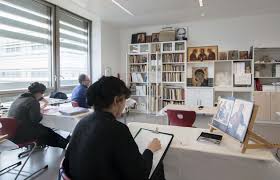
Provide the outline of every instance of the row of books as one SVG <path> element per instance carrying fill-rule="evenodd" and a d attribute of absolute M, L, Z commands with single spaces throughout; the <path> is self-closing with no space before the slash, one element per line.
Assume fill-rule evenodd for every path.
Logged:
<path fill-rule="evenodd" d="M 158 111 L 160 102 L 159 101 L 156 97 L 151 97 L 149 101 L 150 106 L 149 107 L 150 112 L 157 112 Z"/>
<path fill-rule="evenodd" d="M 160 86 L 158 85 L 152 84 L 150 87 L 150 95 L 153 96 L 160 96 Z"/>
<path fill-rule="evenodd" d="M 181 51 L 185 50 L 185 43 L 175 43 L 175 50 L 177 51 Z"/>
<path fill-rule="evenodd" d="M 130 72 L 147 72 L 147 65 L 131 65 L 130 68 Z"/>
<path fill-rule="evenodd" d="M 131 72 L 131 81 L 137 83 L 142 83 L 147 82 L 147 74 L 145 74 L 133 72 L 132 74 Z"/>
<path fill-rule="evenodd" d="M 147 56 L 143 55 L 130 55 L 129 58 L 129 62 L 132 63 L 147 63 Z"/>
<path fill-rule="evenodd" d="M 185 96 L 184 89 L 180 88 L 174 88 L 164 87 L 163 90 L 163 99 L 172 100 L 184 100 L 185 98 Z"/>
<path fill-rule="evenodd" d="M 184 54 L 182 53 L 172 54 L 173 53 L 169 54 L 163 54 L 162 57 L 162 61 L 163 63 L 168 62 L 184 62 Z"/>
<path fill-rule="evenodd" d="M 183 82 L 184 80 L 184 73 L 180 72 L 165 72 L 161 75 L 163 76 L 163 81 L 168 82 Z"/>
<path fill-rule="evenodd" d="M 163 65 L 162 67 L 163 71 L 184 71 L 184 66 L 170 65 Z"/>
<path fill-rule="evenodd" d="M 163 105 L 163 107 L 167 106 L 169 104 L 184 105 L 185 103 L 183 100 L 182 102 L 178 101 L 163 101 L 162 105 Z"/>
<path fill-rule="evenodd" d="M 280 77 L 280 64 L 277 64 L 275 70 L 276 68 L 275 73 L 275 77 Z"/>
<path fill-rule="evenodd" d="M 131 89 L 131 93 L 132 95 L 141 96 L 146 96 L 147 94 L 147 88 L 149 88 L 145 85 L 133 85 L 135 86 L 131 86 L 130 91 Z"/>

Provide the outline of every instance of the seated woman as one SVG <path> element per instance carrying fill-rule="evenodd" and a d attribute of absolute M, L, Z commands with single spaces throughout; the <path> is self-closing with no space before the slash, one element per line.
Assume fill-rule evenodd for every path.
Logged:
<path fill-rule="evenodd" d="M 44 101 L 43 109 L 47 105 L 47 101 L 42 97 L 46 89 L 45 85 L 37 82 L 33 82 L 28 88 L 29 92 L 21 95 L 13 102 L 10 108 L 8 113 L 8 117 L 14 117 L 17 121 L 18 127 L 16 131 L 16 137 L 12 140 L 16 143 L 22 143 L 34 140 L 40 145 L 47 145 L 55 147 L 59 147 L 65 149 L 69 141 L 53 131 L 53 130 L 40 124 L 40 122 L 42 119 L 42 115 L 40 112 L 40 105 L 39 101 Z"/>
<path fill-rule="evenodd" d="M 158 139 L 154 139 L 149 145 L 142 155 L 139 153 L 138 147 L 126 125 L 116 120 L 117 117 L 120 117 L 125 105 L 126 100 L 130 94 L 130 90 L 126 87 L 124 82 L 117 78 L 113 77 L 103 77 L 89 87 L 87 94 L 88 104 L 94 107 L 95 112 L 81 120 L 76 127 L 72 135 L 71 140 L 67 149 L 62 166 L 66 175 L 70 178 L 76 180 L 144 180 L 148 179 L 149 174 L 151 170 L 153 158 L 153 153 L 162 148 Z M 163 168 L 160 168 L 159 172 L 157 172 L 157 179 L 164 179 Z"/>

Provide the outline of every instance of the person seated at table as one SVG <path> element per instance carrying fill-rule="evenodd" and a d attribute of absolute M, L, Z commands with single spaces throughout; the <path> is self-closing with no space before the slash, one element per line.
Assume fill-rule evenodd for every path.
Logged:
<path fill-rule="evenodd" d="M 53 130 L 40 124 L 40 122 L 42 119 L 41 109 L 42 109 L 47 106 L 47 100 L 44 99 L 43 96 L 46 89 L 45 85 L 37 82 L 33 82 L 28 88 L 29 92 L 21 94 L 12 104 L 10 108 L 8 113 L 8 117 L 12 117 L 16 119 L 17 123 L 16 135 L 13 141 L 17 144 L 35 140 L 40 145 L 47 145 L 55 147 L 59 147 L 65 149 L 69 141 L 53 131 Z M 39 101 L 44 102 L 41 108 Z"/>
<path fill-rule="evenodd" d="M 88 87 L 89 86 L 91 81 L 90 80 L 88 76 L 84 74 L 80 74 L 78 79 L 79 83 L 79 85 L 74 88 L 72 92 L 72 95 L 71 100 L 77 102 L 79 107 L 89 108 L 90 107 L 87 103 L 86 94 Z"/>
<path fill-rule="evenodd" d="M 147 180 L 152 167 L 153 157 L 153 153 L 161 149 L 161 145 L 158 139 L 153 139 L 149 144 L 146 150 L 141 154 L 135 141 L 126 125 L 116 120 L 116 118 L 120 117 L 124 109 L 126 100 L 130 95 L 130 90 L 126 87 L 124 82 L 115 77 L 106 77 L 104 76 L 88 88 L 87 97 L 89 105 L 94 107 L 94 112 L 80 121 L 77 125 L 72 135 L 71 140 L 67 149 L 62 166 L 64 172 L 70 179 L 81 180 Z M 153 179 L 164 180 L 163 166 L 153 174 Z"/>

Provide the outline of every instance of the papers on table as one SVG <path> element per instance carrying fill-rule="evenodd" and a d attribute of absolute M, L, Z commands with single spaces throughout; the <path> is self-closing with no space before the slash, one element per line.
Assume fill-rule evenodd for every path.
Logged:
<path fill-rule="evenodd" d="M 85 108 L 79 107 L 67 107 L 63 108 L 60 108 L 59 111 L 61 114 L 69 116 L 75 115 L 88 112 L 89 110 Z"/>

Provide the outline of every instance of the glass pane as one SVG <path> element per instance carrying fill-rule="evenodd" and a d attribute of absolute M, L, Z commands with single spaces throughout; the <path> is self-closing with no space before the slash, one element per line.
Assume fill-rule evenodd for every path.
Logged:
<path fill-rule="evenodd" d="M 139 46 L 137 45 L 130 45 L 130 53 L 138 53 L 139 52 L 139 48 L 138 50 Z"/>
<path fill-rule="evenodd" d="M 155 53 L 160 52 L 160 44 L 158 43 L 156 44 L 151 44 L 151 53 Z"/>
<path fill-rule="evenodd" d="M 50 27 L 50 15 L 51 9 L 48 7 L 30 0 L 28 0 L 23 4 L 18 1 L 0 1 L 0 18 L 2 19 L 0 23 L 0 90 L 13 90 L 27 88 L 31 82 L 37 81 L 43 83 L 49 88 L 51 85 L 51 68 Z M 39 8 L 34 9 L 36 7 L 41 7 Z"/>
<path fill-rule="evenodd" d="M 143 45 L 140 45 L 140 52 L 142 53 L 149 52 L 149 45 L 147 44 Z"/>
<path fill-rule="evenodd" d="M 185 43 L 183 42 L 176 42 L 175 45 L 175 51 L 184 51 L 185 49 Z"/>
<path fill-rule="evenodd" d="M 163 46 L 163 51 L 172 51 L 172 43 L 164 43 Z"/>
<path fill-rule="evenodd" d="M 60 17 L 59 21 L 60 29 L 59 27 L 60 37 L 60 86 L 70 86 L 78 84 L 78 76 L 81 74 L 89 74 L 88 67 L 88 22 L 75 17 L 74 15 L 67 13 L 63 11 L 60 11 Z"/>

